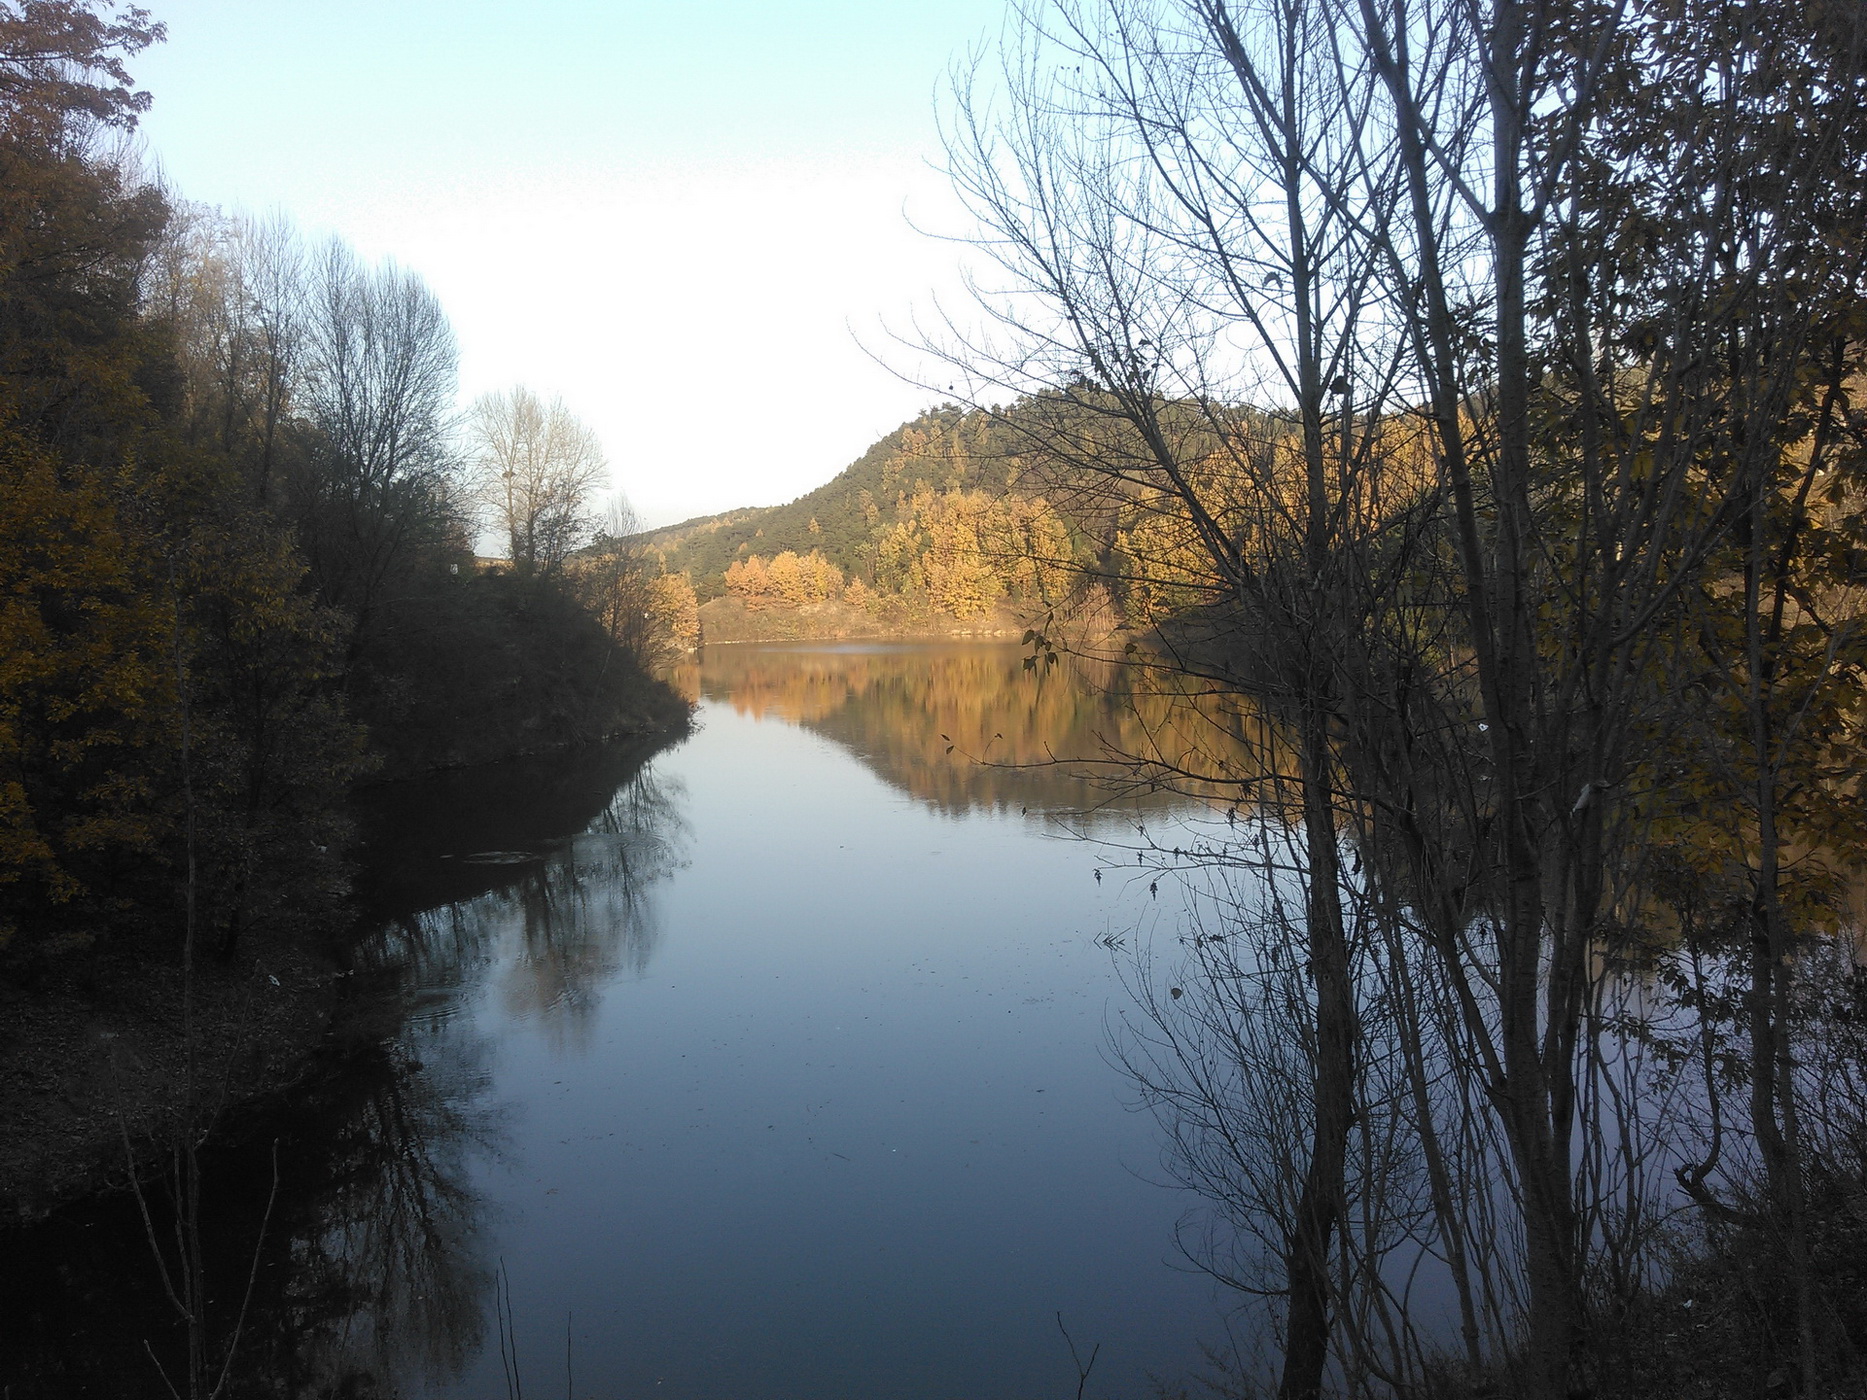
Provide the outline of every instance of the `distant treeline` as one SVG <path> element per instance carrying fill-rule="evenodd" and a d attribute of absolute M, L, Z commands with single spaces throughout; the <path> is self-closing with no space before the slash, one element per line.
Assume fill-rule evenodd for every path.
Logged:
<path fill-rule="evenodd" d="M 252 929 L 323 920 L 344 896 L 344 792 L 351 781 L 596 738 L 674 706 L 637 665 L 648 581 L 616 553 L 553 572 L 480 569 L 455 426 L 456 344 L 441 306 L 414 273 L 367 263 L 338 241 L 308 247 L 284 222 L 237 218 L 179 201 L 139 164 L 126 135 L 147 103 L 121 65 L 161 34 L 139 10 L 110 23 L 77 4 L 9 10 L 0 64 L 0 697 L 0 959 L 17 969 L 59 952 L 136 936 L 171 938 L 192 899 L 197 928 L 229 954 Z"/>

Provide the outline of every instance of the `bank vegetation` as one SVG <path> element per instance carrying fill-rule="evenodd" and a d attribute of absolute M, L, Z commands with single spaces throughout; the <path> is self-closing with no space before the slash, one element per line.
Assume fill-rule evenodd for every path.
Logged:
<path fill-rule="evenodd" d="M 1133 965 L 1134 1006 L 1115 1045 L 1166 1134 L 1165 1169 L 1202 1201 L 1181 1240 L 1189 1258 L 1241 1292 L 1269 1361 L 1255 1375 L 1280 1395 L 1853 1395 L 1862 1380 L 1867 1308 L 1858 1262 L 1867 1220 L 1867 981 L 1859 967 L 1867 540 L 1867 318 L 1867 29 L 1857 4 L 1732 0 L 1038 0 L 1017 7 L 996 69 L 962 69 L 947 113 L 950 170 L 981 225 L 980 313 L 938 343 L 1025 492 L 1071 521 L 1072 598 L 1107 597 L 1145 635 L 1107 658 L 1185 698 L 1183 736 L 1207 713 L 1259 714 L 1267 726 L 1206 724 L 1198 753 L 1127 741 L 1114 767 L 1136 786 L 1188 785 L 1225 814 L 1214 837 L 1135 857 L 1186 876 L 1184 935 Z M 1082 644 L 1039 622 L 1031 660 Z"/>

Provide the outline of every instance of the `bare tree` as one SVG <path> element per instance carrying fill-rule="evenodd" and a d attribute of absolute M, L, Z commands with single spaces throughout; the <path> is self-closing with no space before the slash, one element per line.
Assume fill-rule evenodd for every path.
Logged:
<path fill-rule="evenodd" d="M 270 504 L 275 486 L 283 430 L 300 371 L 304 338 L 303 295 L 305 254 L 295 230 L 281 215 L 265 219 L 243 218 L 235 221 L 236 300 L 243 313 L 242 335 L 247 363 L 251 444 L 249 473 L 259 500 Z"/>
<path fill-rule="evenodd" d="M 523 386 L 479 396 L 471 409 L 470 430 L 473 496 L 508 541 L 513 566 L 523 577 L 556 574 L 569 554 L 596 534 L 597 520 L 590 507 L 593 496 L 607 482 L 607 465 L 595 433 L 572 415 L 561 399 L 543 400 Z"/>
<path fill-rule="evenodd" d="M 1286 1115 L 1273 1135 L 1304 1142 L 1301 1153 L 1231 1159 L 1258 1199 L 1289 1199 L 1281 1221 L 1259 1236 L 1275 1258 L 1285 1344 L 1280 1396 L 1319 1395 L 1342 1302 L 1336 1259 L 1351 1249 L 1349 1171 L 1360 1078 L 1351 930 L 1343 909 L 1335 729 L 1355 648 L 1357 591 L 1344 580 L 1374 519 L 1367 510 L 1374 459 L 1355 419 L 1377 416 L 1393 379 L 1370 248 L 1355 233 L 1388 220 L 1396 187 L 1358 140 L 1368 99 L 1341 82 L 1331 7 L 1318 3 L 1162 5 L 1116 0 L 1028 9 L 1006 76 L 1011 110 L 995 116 L 964 86 L 948 144 L 956 183 L 992 236 L 986 245 L 1011 282 L 989 305 L 998 329 L 950 348 L 962 367 L 1000 387 L 1041 388 L 1055 411 L 1036 415 L 1035 455 L 1060 467 L 1050 488 L 1090 512 L 1133 521 L 1129 539 L 1168 530 L 1167 548 L 1126 550 L 1120 582 L 1130 589 L 1175 579 L 1202 598 L 1210 625 L 1170 657 L 1171 668 L 1255 699 L 1295 731 L 1296 773 L 1274 782 L 1264 755 L 1235 754 L 1253 800 L 1301 829 L 1306 871 L 1300 907 L 1278 904 L 1279 936 L 1308 950 L 1294 972 L 1308 992 L 1286 1002 L 1312 1052 L 1296 1059 L 1305 1091 L 1266 1099 Z M 1203 962 L 1198 971 L 1221 1021 L 1239 1010 L 1220 969 Z M 1176 1093 L 1154 1075 L 1147 1092 L 1158 1103 L 1188 1102 L 1206 1090 Z M 1183 1159 L 1178 1171 L 1197 1181 L 1207 1173 Z M 1163 1023 L 1164 1043 L 1186 1043 Z"/>
<path fill-rule="evenodd" d="M 192 441 L 213 446 L 239 465 L 250 484 L 255 505 L 275 506 L 286 430 L 303 377 L 305 254 L 296 231 L 283 217 L 226 216 L 209 207 L 178 202 L 148 279 L 147 302 L 172 326 L 182 382 L 182 419 Z"/>
<path fill-rule="evenodd" d="M 1751 999 L 1754 1129 L 1795 1256 L 1794 1089 L 1782 1020 L 1790 1003 L 1768 759 L 1795 690 L 1766 696 L 1790 546 L 1762 542 L 1803 511 L 1758 508 L 1784 478 L 1812 483 L 1822 469 L 1775 466 L 1819 412 L 1806 381 L 1840 392 L 1852 351 L 1810 374 L 1807 271 L 1852 258 L 1826 197 L 1860 93 L 1809 56 L 1860 42 L 1806 19 L 1708 0 L 1678 8 L 1617 0 L 1058 1 L 1021 10 L 1000 108 L 965 84 L 950 142 L 954 175 L 1006 280 L 983 290 L 989 329 L 949 340 L 946 352 L 979 389 L 1036 393 L 1030 446 L 1138 540 L 1152 521 L 1152 547 L 1117 550 L 1116 581 L 1174 584 L 1180 623 L 1163 634 L 1172 668 L 1252 697 L 1293 729 L 1298 781 L 1239 784 L 1305 832 L 1305 1002 L 1286 1003 L 1311 1046 L 1309 1148 L 1284 1232 L 1285 1395 L 1316 1394 L 1331 1320 L 1378 1319 L 1379 1289 L 1346 1248 L 1347 1138 L 1374 1110 L 1364 998 L 1387 1006 L 1433 1202 L 1431 1244 L 1458 1272 L 1490 1271 L 1460 1297 L 1470 1358 L 1481 1328 L 1522 1394 L 1561 1396 L 1589 1362 L 1594 1280 L 1634 1278 L 1661 1153 L 1646 1114 L 1622 1093 L 1639 1055 L 1614 970 L 1640 917 L 1642 858 L 1663 783 L 1640 746 L 1666 725 L 1694 598 L 1744 599 L 1753 625 L 1725 643 L 1727 687 L 1751 712 L 1754 818 L 1763 829 Z M 1375 876 L 1382 977 L 1358 980 L 1339 849 L 1349 829 Z M 1755 543 L 1722 579 L 1706 572 L 1733 535 Z M 1361 1367 L 1385 1364 L 1368 1333 L 1344 1339 Z M 1482 1240 L 1460 1223 L 1477 1206 L 1495 1223 Z"/>
<path fill-rule="evenodd" d="M 437 542 L 449 532 L 455 460 L 449 439 L 456 380 L 457 347 L 442 307 L 418 276 L 391 263 L 369 268 L 346 246 L 333 240 L 314 261 L 306 298 L 303 412 L 313 433 L 310 462 L 296 482 L 301 539 L 322 595 L 356 619 L 355 647 L 367 640 L 394 572 L 423 544 Z"/>

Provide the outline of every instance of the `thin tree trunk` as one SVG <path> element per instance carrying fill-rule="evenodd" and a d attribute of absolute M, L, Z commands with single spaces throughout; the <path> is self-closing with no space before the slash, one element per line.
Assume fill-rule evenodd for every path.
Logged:
<path fill-rule="evenodd" d="M 1312 1142 L 1287 1254 L 1289 1301 L 1280 1400 L 1312 1400 L 1320 1394 L 1328 1357 L 1333 1296 L 1331 1259 L 1334 1237 L 1341 1224 L 1348 1138 L 1352 1127 L 1356 1023 L 1340 883 L 1338 838 L 1334 822 L 1327 713 L 1321 704 L 1305 705 L 1301 780 L 1308 869 L 1307 932 L 1311 975 L 1316 995 Z"/>

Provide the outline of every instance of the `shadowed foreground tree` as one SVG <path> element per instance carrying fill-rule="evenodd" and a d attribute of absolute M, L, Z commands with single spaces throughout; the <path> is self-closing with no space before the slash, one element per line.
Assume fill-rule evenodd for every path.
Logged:
<path fill-rule="evenodd" d="M 1280 939 L 1307 950 L 1264 994 L 1296 1036 L 1305 1092 L 1263 1097 L 1303 1153 L 1234 1159 L 1287 1214 L 1260 1229 L 1280 1279 L 1284 1396 L 1317 1395 L 1333 1369 L 1350 1392 L 1417 1389 L 1445 1371 L 1386 1272 L 1398 1240 L 1458 1283 L 1469 1367 L 1503 1367 L 1513 1392 L 1552 1397 L 1616 1381 L 1618 1330 L 1655 1275 L 1655 1229 L 1700 1112 L 1674 1078 L 1652 1112 L 1656 1027 L 1714 1015 L 1690 994 L 1634 1012 L 1628 968 L 1676 972 L 1673 915 L 1654 901 L 1655 826 L 1701 808 L 1715 771 L 1738 800 L 1751 902 L 1747 1147 L 1728 1147 L 1707 1210 L 1730 1210 L 1755 1168 L 1797 1319 L 1778 1355 L 1806 1393 L 1845 1369 L 1857 1339 L 1817 1318 L 1795 1163 L 1794 955 L 1822 925 L 1788 928 L 1779 860 L 1790 746 L 1838 734 L 1862 715 L 1849 598 L 1860 555 L 1813 544 L 1812 518 L 1859 518 L 1859 433 L 1835 415 L 1860 377 L 1862 26 L 1857 7 L 1589 0 L 1283 0 L 1060 0 L 1021 9 L 1001 99 L 963 82 L 948 152 L 1003 280 L 985 292 L 988 325 L 947 345 L 978 403 L 1022 392 L 1052 413 L 1005 415 L 1042 467 L 1122 528 L 1101 576 L 1157 599 L 1159 664 L 1251 697 L 1290 729 L 1302 761 L 1294 778 L 1213 736 L 1236 769 L 1239 800 L 1303 831 L 1306 892 L 1240 924 L 1267 958 Z M 1659 764 L 1653 740 L 1681 724 L 1679 680 L 1709 655 L 1730 714 L 1702 748 Z M 1217 1008 L 1204 1031 L 1249 1011 L 1222 959 L 1202 975 Z M 1394 1142 L 1424 1169 L 1408 1190 L 1370 1174 Z M 1804 820 L 1797 843 L 1855 863 L 1860 853 Z M 1245 843 L 1225 861 L 1285 882 L 1289 872 Z M 1185 776 L 1145 751 L 1131 757 L 1144 780 Z M 1146 1002 L 1171 1044 L 1179 996 Z M 1819 547 L 1834 572 L 1797 562 Z"/>
<path fill-rule="evenodd" d="M 0 943 L 23 969 L 75 948 L 166 946 L 179 922 L 182 828 L 195 827 L 203 925 L 230 954 L 255 918 L 281 929 L 328 913 L 338 896 L 339 794 L 360 766 L 359 737 L 330 685 L 344 626 L 300 589 L 304 568 L 277 524 L 255 508 L 227 458 L 180 429 L 176 345 L 190 333 L 172 301 L 150 298 L 151 272 L 170 244 L 168 202 L 110 134 L 144 109 L 121 64 L 161 34 L 139 10 L 108 20 L 79 5 L 0 7 L 0 495 L 0 630 L 6 641 L 0 701 Z M 196 769 L 191 815 L 181 793 L 176 754 L 183 701 L 192 707 Z"/>
<path fill-rule="evenodd" d="M 346 246 L 333 240 L 313 262 L 305 295 L 305 366 L 300 405 L 308 427 L 307 462 L 294 481 L 300 538 L 321 596 L 353 618 L 353 654 L 365 651 L 392 622 L 393 594 L 404 591 L 408 574 L 437 550 L 457 545 L 461 530 L 453 494 L 457 463 L 449 434 L 456 383 L 457 352 L 452 330 L 438 301 L 417 275 L 390 263 L 369 268 Z"/>

